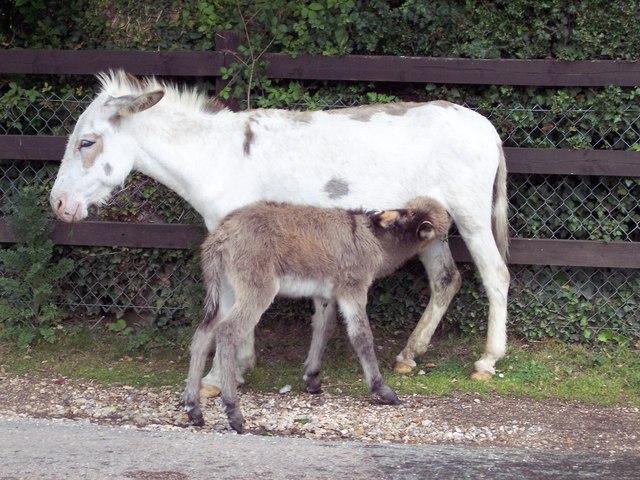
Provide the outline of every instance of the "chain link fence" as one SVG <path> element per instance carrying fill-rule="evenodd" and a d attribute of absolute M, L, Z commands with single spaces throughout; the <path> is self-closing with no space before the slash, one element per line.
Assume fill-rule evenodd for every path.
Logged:
<path fill-rule="evenodd" d="M 187 318 L 188 305 L 198 304 L 199 274 L 194 252 L 132 249 L 81 248 L 59 247 L 60 254 L 74 258 L 77 266 L 63 289 L 62 305 L 74 315 L 97 315 L 132 310 L 139 314 L 153 316 L 158 323 L 180 320 L 191 322 L 198 318 Z M 632 269 L 584 268 L 539 266 L 512 266 L 510 317 L 517 330 L 531 338 L 534 324 L 550 335 L 576 340 L 576 336 L 607 335 L 611 332 L 640 337 L 640 316 L 639 311 L 640 273 Z M 511 174 L 509 181 L 511 237 L 640 242 L 640 178 Z M 640 149 L 640 107 L 633 105 L 622 106 L 613 119 L 603 119 L 604 113 L 592 108 L 549 108 L 536 105 L 499 105 L 478 108 L 498 129 L 507 147 Z M 139 174 L 133 174 L 123 188 L 103 207 L 93 210 L 91 218 L 117 221 L 201 224 L 201 219 L 189 205 L 168 189 Z M 48 92 L 22 99 L 15 99 L 0 112 L 0 134 L 47 135 L 66 135 L 71 131 L 78 116 L 91 101 L 91 95 L 61 96 Z M 0 171 L 0 202 L 3 214 L 9 213 L 11 196 L 24 184 L 36 185 L 43 190 L 43 203 L 57 172 L 57 162 L 2 161 Z M 394 292 L 394 300 L 410 307 L 408 314 L 417 320 L 428 297 L 428 286 L 420 272 L 407 293 L 406 271 L 384 281 L 372 291 L 372 319 L 390 302 L 382 289 Z M 486 317 L 486 305 L 480 283 L 473 270 L 464 268 L 465 286 L 449 311 L 448 319 Z M 356 105 L 358 101 L 338 95 L 313 104 L 312 108 L 338 108 Z M 486 326 L 466 320 L 471 329 L 483 330 Z M 308 108 L 309 104 L 297 104 L 291 108 Z"/>

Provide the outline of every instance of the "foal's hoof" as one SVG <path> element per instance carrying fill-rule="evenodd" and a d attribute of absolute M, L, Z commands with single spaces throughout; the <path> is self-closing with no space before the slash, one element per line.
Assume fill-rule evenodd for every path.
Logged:
<path fill-rule="evenodd" d="M 413 370 L 413 367 L 407 363 L 406 363 L 402 361 L 396 361 L 394 368 L 394 372 L 402 374 L 409 373 Z"/>
<path fill-rule="evenodd" d="M 491 379 L 493 375 L 489 372 L 485 370 L 475 370 L 470 376 L 471 380 L 482 381 L 487 381 Z"/>
<path fill-rule="evenodd" d="M 243 421 L 230 421 L 229 423 L 232 429 L 236 431 L 239 434 L 243 434 L 244 430 Z"/>
<path fill-rule="evenodd" d="M 318 395 L 322 393 L 323 393 L 323 391 L 321 387 L 321 385 L 316 386 L 312 386 L 308 385 L 305 388 L 306 392 L 313 395 Z"/>
<path fill-rule="evenodd" d="M 195 426 L 200 426 L 198 427 L 204 426 L 204 419 L 202 414 L 199 408 L 195 407 L 197 408 L 194 408 L 188 412 L 188 417 L 191 424 Z"/>
<path fill-rule="evenodd" d="M 401 403 L 401 402 L 395 391 L 389 387 L 385 385 L 377 393 L 376 391 L 377 395 L 384 404 L 391 405 L 397 405 Z"/>
<path fill-rule="evenodd" d="M 317 374 L 306 379 L 305 391 L 310 394 L 322 394 L 322 387 L 321 382 Z"/>
<path fill-rule="evenodd" d="M 397 405 L 401 404 L 401 401 L 395 392 L 393 392 L 393 395 L 385 397 L 381 397 L 382 402 L 387 405 Z"/>
<path fill-rule="evenodd" d="M 228 415 L 229 425 L 234 430 L 239 434 L 244 433 L 244 418 L 240 412 L 235 412 L 235 413 Z"/>
<path fill-rule="evenodd" d="M 200 389 L 200 397 L 203 398 L 211 398 L 219 396 L 221 391 L 219 387 L 212 385 L 203 384 Z"/>

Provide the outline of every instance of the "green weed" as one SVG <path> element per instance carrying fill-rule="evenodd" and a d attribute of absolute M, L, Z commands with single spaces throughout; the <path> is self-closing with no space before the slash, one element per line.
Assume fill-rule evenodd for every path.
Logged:
<path fill-rule="evenodd" d="M 416 369 L 408 374 L 393 373 L 394 356 L 405 341 L 387 334 L 376 336 L 379 363 L 385 380 L 401 395 L 452 396 L 462 394 L 474 394 L 481 398 L 496 397 L 575 400 L 592 404 L 615 404 L 640 406 L 640 351 L 631 345 L 618 345 L 604 349 L 551 341 L 525 343 L 512 341 L 507 356 L 497 364 L 497 374 L 488 382 L 473 381 L 468 377 L 483 348 L 483 338 L 471 339 L 452 336 L 440 339 L 421 359 Z M 181 388 L 187 376 L 189 356 L 184 340 L 190 332 L 176 333 L 162 345 L 130 353 L 130 339 L 105 331 L 97 332 L 84 328 L 75 330 L 54 344 L 41 344 L 30 351 L 20 350 L 12 344 L 0 345 L 1 362 L 7 374 L 17 375 L 29 372 L 36 375 L 59 375 L 89 379 L 101 384 L 115 383 L 139 386 L 169 385 Z M 257 341 L 258 362 L 255 369 L 246 375 L 246 390 L 274 393 L 285 385 L 291 385 L 294 392 L 304 393 L 303 368 L 309 340 L 303 329 L 279 326 L 272 330 L 258 330 Z M 342 332 L 337 334 L 327 349 L 321 372 L 324 390 L 337 395 L 367 396 L 368 392 L 358 360 Z"/>

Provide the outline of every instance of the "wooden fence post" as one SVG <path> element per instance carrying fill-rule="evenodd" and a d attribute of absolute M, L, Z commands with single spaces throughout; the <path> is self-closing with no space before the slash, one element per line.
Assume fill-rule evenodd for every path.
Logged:
<path fill-rule="evenodd" d="M 229 30 L 216 33 L 215 39 L 215 50 L 224 53 L 223 66 L 228 68 L 230 66 L 236 61 L 235 55 L 237 54 L 240 41 L 240 37 L 235 33 Z M 215 86 L 215 93 L 218 98 L 223 89 L 228 85 L 229 81 L 221 78 L 223 77 L 216 77 Z M 220 98 L 220 99 L 229 109 L 236 111 L 240 108 L 237 100 L 231 97 L 227 100 Z"/>

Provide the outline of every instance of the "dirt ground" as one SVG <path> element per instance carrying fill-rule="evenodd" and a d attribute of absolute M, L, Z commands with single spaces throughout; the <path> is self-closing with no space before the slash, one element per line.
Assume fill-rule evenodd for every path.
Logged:
<path fill-rule="evenodd" d="M 425 395 L 403 395 L 399 406 L 378 405 L 368 398 L 356 398 L 326 393 L 310 395 L 303 392 L 257 393 L 243 387 L 240 399 L 248 432 L 261 435 L 310 438 L 328 440 L 350 440 L 371 443 L 436 444 L 458 444 L 482 447 L 495 446 L 559 450 L 583 450 L 604 453 L 640 453 L 640 409 L 633 407 L 589 405 L 577 402 L 504 398 L 500 397 L 483 398 L 473 394 L 456 394 L 447 398 Z M 100 386 L 89 380 L 68 378 L 45 373 L 16 375 L 0 370 L 0 416 L 44 418 L 62 418 L 101 424 L 154 430 L 195 429 L 187 424 L 181 405 L 181 389 L 174 387 L 136 387 L 121 385 Z M 205 431 L 230 432 L 219 399 L 204 400 Z M 274 355 L 303 358 L 307 348 L 305 340 L 297 346 L 288 345 L 286 353 L 270 350 L 258 344 L 259 357 Z M 263 340 L 283 344 L 282 334 L 276 330 L 265 329 L 260 332 Z"/>
<path fill-rule="evenodd" d="M 441 444 L 458 444 L 528 448 L 587 450 L 602 452 L 640 452 L 640 411 L 631 407 L 607 407 L 552 400 L 541 401 L 501 398 L 481 399 L 468 394 L 444 398 L 423 395 L 401 396 L 402 404 L 398 406 L 375 405 L 371 400 L 325 394 L 314 396 L 302 393 L 264 394 L 243 391 L 240 398 L 248 432 L 256 434 L 332 440 L 352 440 L 370 443 Z M 196 427 L 188 426 L 180 404 L 180 391 L 174 388 L 162 387 L 99 386 L 91 382 L 61 377 L 37 378 L 31 375 L 3 376 L 0 382 L 0 416 L 13 416 L 37 418 L 63 418 L 115 426 L 129 425 L 136 428 L 165 430 Z M 203 403 L 207 431 L 229 432 L 220 402 L 215 399 Z"/>

